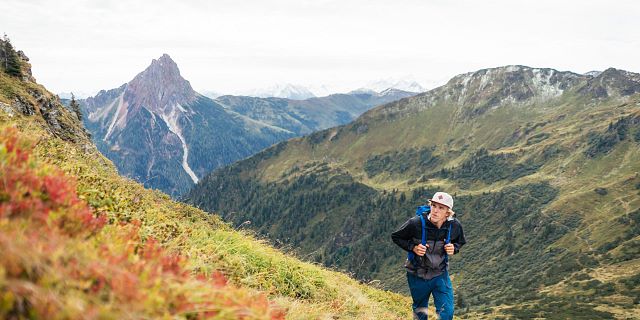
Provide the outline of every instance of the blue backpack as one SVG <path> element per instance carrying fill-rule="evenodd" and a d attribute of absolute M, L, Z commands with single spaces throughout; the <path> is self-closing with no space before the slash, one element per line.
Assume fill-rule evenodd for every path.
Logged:
<path fill-rule="evenodd" d="M 431 209 L 428 205 L 417 206 L 416 215 L 420 217 L 421 221 L 422 231 L 421 243 L 423 246 L 426 245 L 427 235 L 427 231 L 426 224 L 424 216 L 425 213 L 430 213 Z M 451 228 L 451 223 L 448 228 L 447 238 L 446 236 L 445 244 L 450 244 Z M 413 263 L 416 256 L 414 252 L 410 251 L 408 254 L 407 259 Z M 445 260 L 448 261 L 448 255 L 445 255 Z"/>

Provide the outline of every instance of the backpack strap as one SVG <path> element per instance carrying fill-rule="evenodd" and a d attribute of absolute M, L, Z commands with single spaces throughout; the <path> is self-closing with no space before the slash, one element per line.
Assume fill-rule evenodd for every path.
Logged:
<path fill-rule="evenodd" d="M 451 228 L 453 223 L 451 222 L 450 222 L 448 227 L 448 231 L 447 236 L 445 240 L 445 244 L 450 244 L 451 242 Z M 448 264 L 448 257 L 449 255 L 445 253 L 445 257 L 444 258 L 446 263 Z"/>
<path fill-rule="evenodd" d="M 422 237 L 421 242 L 423 246 L 426 245 L 427 233 L 426 225 L 424 217 L 424 215 L 420 215 L 421 222 L 422 228 Z"/>
<path fill-rule="evenodd" d="M 424 213 L 429 213 L 430 211 L 430 206 L 424 205 L 417 207 L 416 211 L 416 215 L 420 217 L 421 222 L 422 232 L 421 241 L 422 245 L 426 245 L 427 233 L 426 224 L 424 216 Z M 409 261 L 413 261 L 415 257 L 415 253 L 411 250 L 408 254 L 407 258 Z"/>

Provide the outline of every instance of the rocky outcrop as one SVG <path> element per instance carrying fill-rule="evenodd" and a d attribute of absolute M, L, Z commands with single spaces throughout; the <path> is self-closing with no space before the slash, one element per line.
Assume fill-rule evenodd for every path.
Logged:
<path fill-rule="evenodd" d="M 613 68 L 609 68 L 590 79 L 586 85 L 580 88 L 579 92 L 596 99 L 620 96 L 625 97 L 640 92 L 640 74 L 630 72 Z"/>
<path fill-rule="evenodd" d="M 16 88 L 9 90 L 6 98 L 10 98 L 11 104 L 2 104 L 2 110 L 11 116 L 20 115 L 31 117 L 40 117 L 44 122 L 51 133 L 63 139 L 70 141 L 89 141 L 88 134 L 76 117 L 70 115 L 70 111 L 62 105 L 58 97 L 53 95 L 36 82 L 32 75 L 29 59 L 22 51 L 15 51 L 6 37 L 0 40 L 0 70 L 6 78 L 5 85 Z"/>

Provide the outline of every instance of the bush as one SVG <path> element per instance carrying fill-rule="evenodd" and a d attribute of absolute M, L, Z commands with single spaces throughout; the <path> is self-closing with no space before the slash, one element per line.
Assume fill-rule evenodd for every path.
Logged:
<path fill-rule="evenodd" d="M 481 181 L 488 184 L 507 179 L 512 181 L 525 176 L 535 173 L 542 165 L 529 159 L 521 163 L 516 163 L 517 159 L 515 155 L 509 154 L 489 154 L 487 150 L 483 148 L 477 151 L 474 155 L 459 166 L 452 170 L 443 169 L 438 173 L 441 177 L 464 182 Z"/>
<path fill-rule="evenodd" d="M 594 192 L 601 196 L 604 196 L 608 194 L 608 190 L 605 188 L 604 188 L 599 187 L 594 189 Z"/>
<path fill-rule="evenodd" d="M 588 136 L 588 147 L 585 153 L 585 155 L 592 158 L 602 154 L 607 154 L 621 141 L 625 140 L 631 128 L 636 127 L 640 122 L 640 118 L 636 117 L 628 116 L 620 119 L 614 123 L 611 123 L 605 132 L 590 132 Z M 636 138 L 640 130 L 636 129 Z M 637 138 L 636 141 L 640 141 Z"/>
<path fill-rule="evenodd" d="M 422 148 L 420 149 L 407 149 L 399 151 L 394 151 L 370 157 L 366 160 L 363 168 L 369 177 L 373 177 L 383 172 L 396 173 L 394 174 L 412 173 L 416 176 L 423 172 L 432 170 L 434 166 L 439 163 L 439 158 L 432 154 L 434 148 Z"/>

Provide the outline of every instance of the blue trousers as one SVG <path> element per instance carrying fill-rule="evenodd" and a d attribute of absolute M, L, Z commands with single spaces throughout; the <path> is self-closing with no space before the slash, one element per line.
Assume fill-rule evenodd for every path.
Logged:
<path fill-rule="evenodd" d="M 454 299 L 452 286 L 448 272 L 445 271 L 444 273 L 431 279 L 426 280 L 407 272 L 407 277 L 410 290 L 413 301 L 412 308 L 413 309 L 414 319 L 427 320 L 427 312 L 429 297 L 433 294 L 436 312 L 441 320 L 449 320 L 453 319 L 454 309 Z"/>

